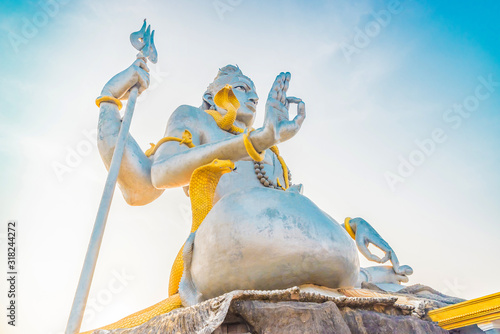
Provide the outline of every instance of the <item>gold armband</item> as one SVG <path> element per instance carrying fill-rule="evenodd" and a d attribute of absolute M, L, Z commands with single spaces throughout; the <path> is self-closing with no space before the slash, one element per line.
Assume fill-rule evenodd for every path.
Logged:
<path fill-rule="evenodd" d="M 123 106 L 121 101 L 119 99 L 109 96 L 102 96 L 98 98 L 95 100 L 97 106 L 100 107 L 101 102 L 111 102 L 117 105 L 119 110 L 121 110 L 122 106 Z"/>
<path fill-rule="evenodd" d="M 345 228 L 349 235 L 355 240 L 355 234 L 350 225 L 350 221 L 351 219 L 352 218 L 349 217 L 345 218 Z"/>
<path fill-rule="evenodd" d="M 252 159 L 258 162 L 264 160 L 265 155 L 265 151 L 261 153 L 258 153 L 253 146 L 249 139 L 249 134 L 255 129 L 249 128 L 245 131 L 243 135 L 244 145 L 247 152 Z"/>

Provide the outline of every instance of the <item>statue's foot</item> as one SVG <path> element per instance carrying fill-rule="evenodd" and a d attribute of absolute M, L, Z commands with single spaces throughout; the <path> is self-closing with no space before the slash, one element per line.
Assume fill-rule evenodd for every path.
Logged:
<path fill-rule="evenodd" d="M 358 281 L 360 286 L 362 281 L 375 284 L 396 284 L 407 283 L 409 280 L 408 276 L 413 273 L 413 269 L 408 265 L 398 266 L 397 271 L 391 266 L 376 266 L 364 268 L 360 268 L 360 275 Z"/>

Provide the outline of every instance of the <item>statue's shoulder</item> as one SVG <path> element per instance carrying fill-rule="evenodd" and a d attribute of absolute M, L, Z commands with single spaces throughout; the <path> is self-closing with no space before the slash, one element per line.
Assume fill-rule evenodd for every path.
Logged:
<path fill-rule="evenodd" d="M 169 119 L 169 123 L 174 122 L 187 122 L 194 125 L 201 125 L 214 120 L 214 119 L 203 110 L 201 108 L 187 105 L 182 105 L 177 108 L 173 112 Z"/>

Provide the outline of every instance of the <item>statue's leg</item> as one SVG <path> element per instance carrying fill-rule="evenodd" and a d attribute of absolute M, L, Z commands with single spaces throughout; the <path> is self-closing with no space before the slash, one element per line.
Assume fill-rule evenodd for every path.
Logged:
<path fill-rule="evenodd" d="M 312 201 L 297 193 L 279 191 L 262 187 L 250 189 L 225 196 L 216 203 L 196 233 L 196 240 L 193 252 L 191 271 L 194 284 L 206 300 L 234 290 L 249 289 L 266 290 L 287 288 L 309 283 L 334 288 L 355 286 L 359 272 L 359 261 L 356 246 L 343 227 L 322 212 Z"/>
<path fill-rule="evenodd" d="M 179 285 L 179 294 L 181 298 L 182 302 L 184 306 L 191 306 L 197 304 L 203 300 L 203 298 L 201 294 L 196 287 L 192 279 L 191 272 L 191 268 L 193 256 L 194 243 L 196 232 L 192 232 L 188 238 L 183 248 L 184 250 L 183 255 L 184 269 L 181 281 Z"/>

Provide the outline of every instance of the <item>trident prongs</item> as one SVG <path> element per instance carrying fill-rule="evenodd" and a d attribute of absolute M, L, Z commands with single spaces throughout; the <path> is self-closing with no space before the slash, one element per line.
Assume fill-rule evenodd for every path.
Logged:
<path fill-rule="evenodd" d="M 140 58 L 148 58 L 152 63 L 156 63 L 158 57 L 154 42 L 154 29 L 151 33 L 151 28 L 149 24 L 147 27 L 146 18 L 140 30 L 131 34 L 130 37 L 131 44 L 140 52 L 137 56 Z"/>
<path fill-rule="evenodd" d="M 148 59 L 154 64 L 158 63 L 157 62 L 158 56 L 156 48 L 154 42 L 154 36 L 155 30 L 153 30 L 151 34 L 150 41 L 150 48 L 149 55 Z"/>
<path fill-rule="evenodd" d="M 144 21 L 140 31 L 134 32 L 130 35 L 130 40 L 132 45 L 139 51 L 141 51 L 144 46 L 144 35 L 146 28 L 146 19 L 144 19 Z"/>
<path fill-rule="evenodd" d="M 142 49 L 140 51 L 138 57 L 147 58 L 149 55 L 149 51 L 150 41 L 151 35 L 150 34 L 151 28 L 149 24 L 148 26 L 145 33 L 144 34 L 144 45 Z"/>

